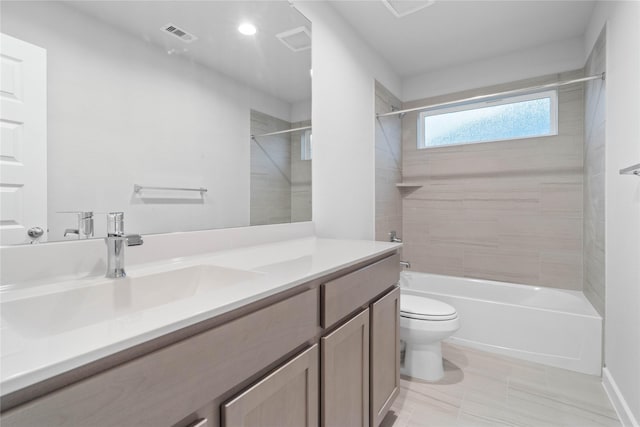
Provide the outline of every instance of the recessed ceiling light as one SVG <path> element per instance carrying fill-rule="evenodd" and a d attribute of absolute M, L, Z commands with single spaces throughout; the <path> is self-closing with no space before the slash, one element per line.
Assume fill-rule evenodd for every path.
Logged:
<path fill-rule="evenodd" d="M 257 30 L 255 26 L 253 24 L 246 22 L 247 23 L 242 23 L 238 28 L 238 30 L 241 34 L 246 35 L 252 35 L 256 34 Z"/>

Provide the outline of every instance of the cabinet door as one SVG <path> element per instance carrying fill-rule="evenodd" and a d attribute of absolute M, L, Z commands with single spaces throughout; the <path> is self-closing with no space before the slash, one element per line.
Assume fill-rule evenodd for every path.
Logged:
<path fill-rule="evenodd" d="M 400 289 L 396 288 L 371 305 L 371 374 L 370 381 L 371 411 L 370 418 L 372 427 L 378 427 L 395 399 L 399 393 L 400 367 Z"/>
<path fill-rule="evenodd" d="M 321 423 L 323 427 L 369 427 L 369 310 L 367 309 L 330 334 L 321 339 L 321 364 L 322 368 L 321 405 Z"/>
<path fill-rule="evenodd" d="M 318 425 L 318 346 L 314 345 L 227 403 L 222 406 L 222 427 L 309 427 Z"/>

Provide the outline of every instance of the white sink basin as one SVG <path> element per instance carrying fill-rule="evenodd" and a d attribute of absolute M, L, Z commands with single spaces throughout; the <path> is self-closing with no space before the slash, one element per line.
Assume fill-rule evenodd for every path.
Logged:
<path fill-rule="evenodd" d="M 200 265 L 160 273 L 127 277 L 120 279 L 105 279 L 89 286 L 10 301 L 2 302 L 0 311 L 3 327 L 9 327 L 24 336 L 34 338 L 54 335 L 93 324 L 131 314 L 179 300 L 205 294 L 213 290 L 232 287 L 260 276 L 262 273 L 204 265 Z M 203 297 L 215 299 L 215 293 L 211 293 Z"/>

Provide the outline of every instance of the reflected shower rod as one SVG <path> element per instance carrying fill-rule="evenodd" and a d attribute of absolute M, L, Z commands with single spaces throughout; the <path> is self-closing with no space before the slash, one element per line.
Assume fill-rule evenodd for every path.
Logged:
<path fill-rule="evenodd" d="M 377 113 L 376 118 L 399 115 L 402 115 L 409 112 L 422 111 L 447 106 L 460 105 L 472 102 L 486 100 L 494 100 L 506 96 L 527 93 L 532 93 L 548 89 L 599 79 L 605 80 L 605 74 L 604 72 L 600 74 L 571 80 L 545 84 L 536 86 L 499 92 L 485 95 L 481 95 L 452 101 L 427 105 L 406 109 L 399 110 L 386 113 Z"/>
<path fill-rule="evenodd" d="M 312 128 L 312 126 L 305 126 L 303 127 L 295 128 L 267 133 L 256 135 L 251 134 L 251 138 L 254 138 L 268 136 L 290 133 L 297 131 L 307 130 Z"/>

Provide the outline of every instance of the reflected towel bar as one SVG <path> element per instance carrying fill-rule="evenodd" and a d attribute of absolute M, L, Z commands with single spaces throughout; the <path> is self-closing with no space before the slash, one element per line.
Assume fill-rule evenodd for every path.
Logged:
<path fill-rule="evenodd" d="M 312 126 L 303 126 L 305 127 L 301 127 L 272 132 L 256 135 L 250 135 L 252 139 L 255 138 L 269 136 L 277 135 L 295 132 L 298 131 L 307 130 L 312 128 Z"/>
<path fill-rule="evenodd" d="M 142 186 L 134 183 L 134 192 L 139 193 L 143 190 L 158 190 L 181 191 L 190 191 L 204 193 L 208 191 L 208 189 L 203 187 L 197 188 L 189 188 L 167 187 L 144 186 Z"/>
<path fill-rule="evenodd" d="M 620 169 L 619 173 L 622 175 L 633 175 L 640 176 L 640 163 L 633 165 L 623 169 Z"/>

